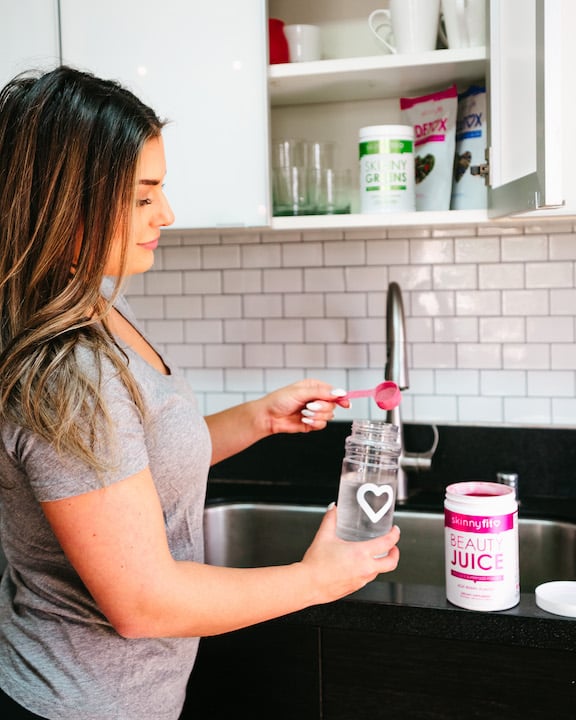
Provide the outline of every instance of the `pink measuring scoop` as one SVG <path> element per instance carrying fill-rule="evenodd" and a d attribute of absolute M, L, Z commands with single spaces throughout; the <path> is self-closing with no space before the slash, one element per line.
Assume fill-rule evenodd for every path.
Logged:
<path fill-rule="evenodd" d="M 384 381 L 372 389 L 366 390 L 359 390 L 351 391 L 342 396 L 342 399 L 348 399 L 364 397 L 373 397 L 379 408 L 385 410 L 391 410 L 399 405 L 401 401 L 401 393 L 397 384 L 392 381 Z"/>

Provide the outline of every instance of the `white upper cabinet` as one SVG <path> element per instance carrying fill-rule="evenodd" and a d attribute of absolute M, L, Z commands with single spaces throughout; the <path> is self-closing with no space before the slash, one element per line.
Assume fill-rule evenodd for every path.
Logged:
<path fill-rule="evenodd" d="M 263 226 L 270 223 L 270 194 L 268 182 L 267 20 L 265 0 L 219 0 L 215 3 L 183 0 L 100 0 L 94 3 L 60 0 L 62 62 L 119 80 L 170 122 L 164 130 L 168 170 L 166 181 L 166 193 L 176 215 L 175 227 L 190 228 Z"/>
<path fill-rule="evenodd" d="M 489 141 L 490 215 L 495 216 L 541 209 L 565 208 L 563 173 L 563 85 L 562 0 L 490 0 L 490 54 L 488 80 L 488 91 L 490 102 Z"/>
<path fill-rule="evenodd" d="M 60 51 L 59 47 L 58 0 L 0 0 L 0 8 L 2 12 L 2 18 L 0 22 L 0 87 L 4 85 L 17 74 L 24 71 L 35 69 L 46 70 L 59 64 Z"/>
<path fill-rule="evenodd" d="M 387 55 L 367 34 L 366 51 L 314 62 L 267 65 L 267 16 L 281 18 L 287 23 L 329 24 L 334 31 L 367 32 L 367 17 L 378 4 L 375 0 L 225 0 L 214 3 L 195 0 L 100 0 L 96 3 L 60 0 L 0 0 L 4 11 L 0 31 L 0 80 L 31 67 L 48 67 L 62 61 L 123 82 L 169 122 L 164 132 L 168 166 L 166 192 L 176 214 L 175 228 L 268 227 L 280 229 L 481 223 L 498 216 L 529 212 L 544 217 L 576 213 L 576 184 L 572 179 L 576 150 L 569 121 L 576 116 L 576 94 L 570 85 L 576 61 L 576 45 L 570 35 L 576 25 L 575 0 L 489 0 L 489 35 L 486 47 L 434 51 L 415 55 Z M 296 137 L 336 141 L 339 166 L 353 171 L 353 188 L 358 188 L 358 131 L 362 126 L 401 123 L 398 99 L 444 88 L 455 82 L 460 91 L 477 82 L 488 84 L 490 173 L 489 210 L 371 214 L 360 214 L 358 193 L 353 194 L 351 215 L 271 217 L 269 148 L 271 138 Z"/>
<path fill-rule="evenodd" d="M 270 67 L 270 86 L 273 136 L 323 136 L 339 142 L 344 164 L 356 170 L 357 130 L 364 125 L 401 122 L 398 100 L 399 96 L 424 94 L 456 82 L 460 92 L 473 82 L 487 82 L 489 103 L 490 190 L 489 210 L 403 213 L 376 215 L 358 214 L 358 203 L 351 216 L 274 218 L 274 228 L 394 225 L 427 225 L 486 221 L 491 217 L 526 213 L 548 217 L 576 212 L 576 191 L 570 195 L 576 151 L 572 152 L 568 119 L 575 116 L 576 94 L 568 87 L 568 77 L 574 66 L 574 42 L 569 36 L 576 22 L 576 3 L 572 0 L 486 0 L 489 11 L 487 47 L 437 51 L 415 55 L 376 55 L 368 39 L 369 56 L 323 60 L 313 63 L 279 65 Z M 347 19 L 358 33 L 358 25 L 376 5 L 368 0 L 335 3 L 327 0 L 270 0 L 269 13 L 286 21 L 335 26 Z"/>

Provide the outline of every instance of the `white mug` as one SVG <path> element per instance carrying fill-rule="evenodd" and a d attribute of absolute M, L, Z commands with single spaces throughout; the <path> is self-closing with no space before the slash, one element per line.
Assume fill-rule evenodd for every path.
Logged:
<path fill-rule="evenodd" d="M 393 53 L 415 53 L 435 50 L 437 41 L 440 6 L 440 0 L 390 0 L 389 9 L 379 9 L 372 12 L 368 19 L 369 27 L 379 40 Z"/>
<path fill-rule="evenodd" d="M 444 21 L 446 36 L 444 40 L 448 48 L 452 49 L 482 46 L 486 44 L 486 0 L 441 0 L 441 9 Z"/>
<path fill-rule="evenodd" d="M 289 46 L 290 62 L 306 62 L 319 60 L 321 56 L 320 31 L 320 27 L 313 25 L 308 25 L 297 24 L 293 25 L 287 25 L 283 28 Z"/>

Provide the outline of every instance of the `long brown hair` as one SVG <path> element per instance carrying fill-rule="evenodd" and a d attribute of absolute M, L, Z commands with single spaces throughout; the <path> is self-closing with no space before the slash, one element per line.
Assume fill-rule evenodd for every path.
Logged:
<path fill-rule="evenodd" d="M 101 297 L 101 285 L 113 238 L 123 236 L 123 265 L 134 198 L 137 161 L 145 141 L 160 134 L 163 124 L 153 111 L 119 84 L 64 66 L 42 75 L 21 75 L 9 83 L 0 94 L 0 419 L 34 431 L 63 452 L 69 452 L 100 472 L 107 466 L 95 451 L 96 439 L 113 435 L 113 429 L 100 393 L 100 369 L 105 358 L 113 363 L 140 410 L 144 410 L 141 397 L 126 362 L 106 328 L 105 318 L 112 302 Z M 83 370 L 75 354 L 80 345 L 92 350 L 96 365 L 94 373 Z M 120 290 L 120 276 L 113 296 Z"/>

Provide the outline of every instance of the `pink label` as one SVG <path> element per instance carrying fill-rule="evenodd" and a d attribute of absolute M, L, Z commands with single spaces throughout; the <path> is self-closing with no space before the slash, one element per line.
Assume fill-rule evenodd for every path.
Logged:
<path fill-rule="evenodd" d="M 463 532 L 476 533 L 488 533 L 493 534 L 513 530 L 515 526 L 515 522 L 516 512 L 497 516 L 474 516 L 457 513 L 445 509 L 445 527 Z"/>
<path fill-rule="evenodd" d="M 469 581 L 476 582 L 504 582 L 504 576 L 502 575 L 493 576 L 483 575 L 481 576 L 464 573 L 452 570 L 450 572 L 452 576 Z"/>
<path fill-rule="evenodd" d="M 431 142 L 445 142 L 445 135 L 429 135 L 431 136 L 424 137 L 420 139 L 415 142 L 415 146 L 419 146 Z"/>

